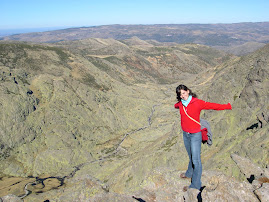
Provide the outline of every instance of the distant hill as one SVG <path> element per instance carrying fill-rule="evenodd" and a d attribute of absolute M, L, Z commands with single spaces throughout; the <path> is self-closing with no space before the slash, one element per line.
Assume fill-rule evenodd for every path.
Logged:
<path fill-rule="evenodd" d="M 266 45 L 267 44 L 255 42 L 247 42 L 241 45 L 239 45 L 228 47 L 220 47 L 218 48 L 228 53 L 235 54 L 233 55 L 241 56 L 245 55 L 249 53 L 251 53 L 260 48 Z M 215 48 L 217 48 L 216 46 Z"/>
<path fill-rule="evenodd" d="M 8 29 L 0 29 L 0 37 L 8 36 L 18 34 L 28 33 L 37 32 L 42 32 L 56 30 L 69 28 L 67 27 L 44 27 L 40 28 L 30 28 Z"/>
<path fill-rule="evenodd" d="M 143 40 L 154 40 L 160 42 L 173 42 L 181 44 L 190 43 L 201 44 L 219 48 L 236 46 L 244 44 L 248 42 L 255 42 L 264 44 L 269 43 L 269 22 L 259 22 L 255 23 L 247 23 L 225 24 L 179 24 L 135 25 L 110 25 L 64 29 L 54 31 L 19 34 L 10 36 L 2 37 L 1 40 L 13 40 L 37 42 L 48 43 L 70 40 L 79 40 L 89 38 L 112 38 L 118 40 L 123 40 L 131 38 L 135 36 Z"/>

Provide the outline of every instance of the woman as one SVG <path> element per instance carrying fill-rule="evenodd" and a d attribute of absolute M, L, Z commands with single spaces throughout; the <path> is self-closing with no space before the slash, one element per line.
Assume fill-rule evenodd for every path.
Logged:
<path fill-rule="evenodd" d="M 200 190 L 201 188 L 201 183 L 202 167 L 200 154 L 201 150 L 201 145 L 202 139 L 201 132 L 201 128 L 199 124 L 200 120 L 200 114 L 201 110 L 207 110 L 211 109 L 216 110 L 223 110 L 227 109 L 231 110 L 232 108 L 230 103 L 226 104 L 221 104 L 206 102 L 197 98 L 196 94 L 192 92 L 189 88 L 184 85 L 180 85 L 176 88 L 177 98 L 179 102 L 175 104 L 175 108 L 179 108 L 180 113 L 181 117 L 181 125 L 183 132 L 183 138 L 185 147 L 187 151 L 189 158 L 189 162 L 187 172 L 180 175 L 181 178 L 191 178 L 191 185 L 188 187 L 187 186 L 183 188 L 183 191 L 187 191 L 188 188 L 193 188 Z"/>

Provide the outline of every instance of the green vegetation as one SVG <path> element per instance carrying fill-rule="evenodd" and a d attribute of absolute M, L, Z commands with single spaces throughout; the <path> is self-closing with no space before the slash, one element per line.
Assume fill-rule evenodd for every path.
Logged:
<path fill-rule="evenodd" d="M 172 150 L 172 146 L 176 144 L 178 139 L 178 138 L 179 137 L 175 136 L 167 140 L 166 141 L 165 143 L 162 147 L 163 150 L 164 148 L 164 151 L 171 151 Z"/>
<path fill-rule="evenodd" d="M 37 59 L 33 58 L 29 52 L 29 51 L 33 51 L 41 55 L 42 55 L 42 51 L 50 51 L 54 52 L 59 56 L 59 60 L 61 64 L 66 64 L 68 60 L 69 56 L 65 51 L 59 48 L 40 45 L 34 45 L 23 43 L 1 43 L 0 46 L 0 63 L 1 63 L 5 66 L 7 66 L 13 68 L 21 67 L 26 66 L 30 69 L 37 71 L 41 69 L 44 62 L 46 62 L 41 59 Z M 45 55 L 44 60 L 50 60 Z"/>
<path fill-rule="evenodd" d="M 121 60 L 115 56 L 108 56 L 110 57 L 105 57 L 104 59 L 112 63 L 117 64 L 121 63 Z"/>
<path fill-rule="evenodd" d="M 194 55 L 198 57 L 202 60 L 211 65 L 215 65 L 216 64 L 216 60 L 220 60 L 219 63 L 222 62 L 223 59 L 222 58 L 227 56 L 221 52 L 205 46 L 199 46 L 192 44 L 194 45 L 187 45 L 186 47 L 182 48 L 180 48 L 181 51 L 187 54 Z"/>
<path fill-rule="evenodd" d="M 152 50 L 157 51 L 162 53 L 165 52 L 163 53 L 168 53 L 172 51 L 171 47 L 154 47 L 154 49 Z"/>
<path fill-rule="evenodd" d="M 234 101 L 239 97 L 236 95 L 234 95 Z"/>
<path fill-rule="evenodd" d="M 103 71 L 108 71 L 110 70 L 110 66 L 104 63 L 101 59 L 93 57 L 88 57 L 88 59 L 92 64 L 98 68 Z"/>
<path fill-rule="evenodd" d="M 19 76 L 16 77 L 24 83 L 22 84 L 25 84 L 30 85 L 30 84 L 26 78 L 22 76 L 17 75 Z"/>
<path fill-rule="evenodd" d="M 133 176 L 129 176 L 127 180 L 126 179 L 126 183 L 131 182 L 129 181 L 133 180 Z"/>
<path fill-rule="evenodd" d="M 98 90 L 106 91 L 110 89 L 109 88 L 103 85 L 99 85 L 96 81 L 96 79 L 89 73 L 85 73 L 82 80 L 83 83 L 92 87 Z"/>
<path fill-rule="evenodd" d="M 86 73 L 85 76 L 84 76 L 82 81 L 84 81 L 82 82 L 93 87 L 97 89 L 99 89 L 102 87 L 98 84 L 97 84 L 95 79 L 94 76 L 90 75 L 92 74 Z"/>

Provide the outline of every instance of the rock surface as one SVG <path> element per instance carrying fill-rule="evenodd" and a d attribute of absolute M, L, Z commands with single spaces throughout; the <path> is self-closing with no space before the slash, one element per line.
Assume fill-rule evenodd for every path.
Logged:
<path fill-rule="evenodd" d="M 269 200 L 269 191 L 268 193 L 269 187 L 269 182 L 265 183 L 263 183 L 261 188 L 260 188 L 256 190 L 255 189 L 255 194 L 256 194 L 260 201 L 264 202 L 268 202 Z"/>
<path fill-rule="evenodd" d="M 75 177 L 69 181 L 69 186 L 61 189 L 39 194 L 31 195 L 25 198 L 25 201 L 32 201 L 49 199 L 53 201 L 58 201 L 69 200 L 73 201 L 77 200 L 84 201 L 105 201 L 109 199 L 111 201 L 164 201 L 170 202 L 175 201 L 184 201 L 188 202 L 193 201 L 252 201 L 266 201 L 268 196 L 267 191 L 267 182 L 262 188 L 255 190 L 248 181 L 241 182 L 232 177 L 229 177 L 219 172 L 213 171 L 205 171 L 202 176 L 203 188 L 202 192 L 195 189 L 190 189 L 186 192 L 183 192 L 183 187 L 190 185 L 190 180 L 182 180 L 179 176 L 182 171 L 169 170 L 162 168 L 155 170 L 142 181 L 138 190 L 127 193 L 116 193 L 112 191 L 108 187 L 92 178 L 88 175 L 79 177 Z"/>
<path fill-rule="evenodd" d="M 11 194 L 12 195 L 8 195 L 1 198 L 0 199 L 1 202 L 23 202 L 23 200 L 16 196 Z"/>

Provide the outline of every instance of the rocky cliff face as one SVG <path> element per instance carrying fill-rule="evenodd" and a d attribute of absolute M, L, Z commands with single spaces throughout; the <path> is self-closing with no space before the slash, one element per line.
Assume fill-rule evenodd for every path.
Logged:
<path fill-rule="evenodd" d="M 104 201 L 109 198 L 128 201 L 144 200 L 149 201 L 171 201 L 190 200 L 200 194 L 194 192 L 182 193 L 182 187 L 190 182 L 180 180 L 179 175 L 186 167 L 188 159 L 181 137 L 179 114 L 173 107 L 176 101 L 175 88 L 180 82 L 188 85 L 203 99 L 213 102 L 225 103 L 230 102 L 233 107 L 232 111 L 213 112 L 208 111 L 201 115 L 210 121 L 213 133 L 213 146 L 203 145 L 202 157 L 205 171 L 203 178 L 205 189 L 200 195 L 203 199 L 215 201 L 218 196 L 221 201 L 229 196 L 224 193 L 231 193 L 229 200 L 242 201 L 238 196 L 240 189 L 246 199 L 267 201 L 263 197 L 266 186 L 268 159 L 268 99 L 268 46 L 250 55 L 242 57 L 234 57 L 201 45 L 165 45 L 150 43 L 134 38 L 124 41 L 94 39 L 45 45 L 22 43 L 0 43 L 0 84 L 1 88 L 0 102 L 2 106 L 0 127 L 1 143 L 0 170 L 2 187 L 0 197 L 9 194 L 20 196 L 26 201 L 51 200 L 81 200 Z M 246 173 L 241 164 L 237 160 L 246 156 L 250 161 L 261 167 L 263 176 L 250 171 Z M 248 179 L 253 175 L 258 184 L 260 178 L 264 177 L 260 187 L 256 188 Z"/>
<path fill-rule="evenodd" d="M 222 152 L 217 149 L 216 159 L 212 158 L 211 159 L 222 164 L 221 160 L 226 159 L 226 152 L 235 152 L 241 155 L 248 156 L 255 162 L 263 165 L 264 166 L 268 165 L 268 139 L 267 135 L 268 129 L 267 111 L 268 107 L 268 91 L 264 89 L 268 88 L 268 46 L 267 46 L 252 54 L 226 63 L 217 67 L 211 80 L 205 84 L 202 90 L 204 99 L 212 100 L 214 102 L 231 102 L 233 106 L 231 113 L 227 112 L 223 113 L 223 119 L 218 123 L 214 129 L 216 147 L 222 146 L 221 147 Z M 208 117 L 214 125 L 219 119 L 214 112 L 206 113 L 204 117 Z M 229 168 L 233 167 L 232 162 L 227 164 L 226 172 L 234 172 Z M 219 96 L 215 96 L 221 91 L 222 92 Z M 215 163 L 214 167 L 220 166 Z M 209 117 L 211 113 L 213 116 Z"/>

